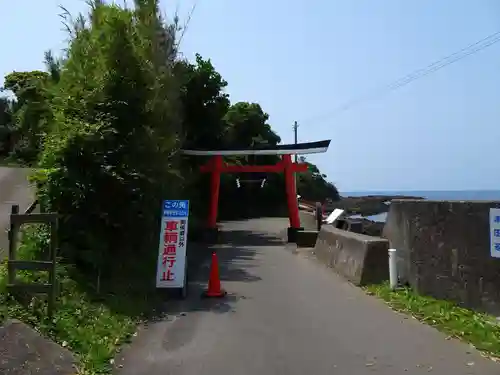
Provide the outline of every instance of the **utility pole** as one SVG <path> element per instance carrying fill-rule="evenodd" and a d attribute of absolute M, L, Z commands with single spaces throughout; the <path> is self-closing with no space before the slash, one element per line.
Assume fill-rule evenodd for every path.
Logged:
<path fill-rule="evenodd" d="M 296 145 L 298 142 L 298 125 L 297 121 L 295 121 L 293 126 L 294 134 L 294 144 Z M 294 181 L 296 194 L 298 194 L 297 187 L 297 173 L 294 173 Z M 298 163 L 298 155 L 299 154 L 295 153 L 295 163 Z"/>
<path fill-rule="evenodd" d="M 297 121 L 295 121 L 293 126 L 294 134 L 294 143 L 297 144 L 298 142 L 298 125 Z M 295 154 L 295 161 L 297 164 L 298 160 L 298 156 L 299 155 Z"/>

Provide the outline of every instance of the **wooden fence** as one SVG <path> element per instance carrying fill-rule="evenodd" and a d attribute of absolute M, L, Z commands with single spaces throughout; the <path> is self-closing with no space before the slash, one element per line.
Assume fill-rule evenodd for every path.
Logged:
<path fill-rule="evenodd" d="M 56 259 L 58 251 L 58 214 L 54 213 L 32 213 L 36 206 L 36 202 L 23 214 L 19 214 L 19 205 L 13 205 L 11 209 L 9 235 L 8 282 L 7 286 L 9 291 L 14 292 L 18 291 L 36 294 L 47 294 L 48 300 L 47 313 L 49 317 L 52 316 L 57 295 L 56 264 Z M 48 259 L 44 260 L 17 260 L 16 252 L 17 246 L 18 234 L 23 224 L 46 224 L 50 225 L 50 241 L 49 246 Z M 49 274 L 49 279 L 47 283 L 27 283 L 19 282 L 16 278 L 16 274 L 18 270 L 31 271 L 47 271 Z"/>

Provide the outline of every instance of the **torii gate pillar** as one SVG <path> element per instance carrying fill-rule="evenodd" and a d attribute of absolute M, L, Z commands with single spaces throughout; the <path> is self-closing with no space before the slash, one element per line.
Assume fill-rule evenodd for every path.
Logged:
<path fill-rule="evenodd" d="M 220 177 L 222 173 L 226 173 L 267 172 L 283 172 L 285 177 L 285 188 L 290 226 L 288 229 L 288 237 L 290 242 L 295 242 L 295 232 L 303 229 L 300 225 L 300 220 L 297 199 L 296 188 L 294 178 L 294 174 L 298 172 L 303 172 L 307 170 L 307 165 L 293 163 L 290 154 L 284 154 L 281 161 L 274 165 L 225 165 L 222 155 L 216 155 L 212 156 L 208 163 L 201 167 L 201 172 L 210 172 L 210 195 L 209 210 L 207 224 L 207 236 L 209 241 L 213 242 L 217 237 L 218 230 L 217 225 L 218 208 L 220 189 Z"/>
<path fill-rule="evenodd" d="M 296 187 L 294 178 L 295 172 L 294 166 L 299 166 L 292 163 L 291 155 L 285 153 L 282 158 L 284 168 L 284 172 L 286 192 L 287 203 L 289 216 L 290 226 L 288 230 L 288 234 L 289 242 L 295 242 L 295 233 L 299 230 L 303 229 L 300 225 L 300 220 L 298 207 Z"/>

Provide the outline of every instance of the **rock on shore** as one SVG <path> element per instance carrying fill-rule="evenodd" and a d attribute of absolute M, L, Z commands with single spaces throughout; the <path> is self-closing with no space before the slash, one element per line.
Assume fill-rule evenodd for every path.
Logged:
<path fill-rule="evenodd" d="M 396 195 L 392 196 L 388 195 L 369 195 L 367 196 L 362 196 L 356 197 L 352 196 L 342 197 L 339 201 L 328 203 L 330 204 L 325 205 L 325 211 L 331 211 L 336 208 L 340 208 L 345 210 L 347 214 L 351 215 L 358 214 L 364 217 L 370 216 L 386 212 L 388 212 L 390 200 L 397 199 L 425 199 L 422 197 L 408 196 Z"/>
<path fill-rule="evenodd" d="M 392 196 L 386 195 L 381 196 L 369 195 L 367 196 L 351 197 L 353 196 L 343 197 L 338 201 L 327 204 L 324 206 L 326 212 L 330 212 L 337 208 L 344 209 L 347 216 L 358 215 L 362 217 L 361 220 L 363 224 L 363 233 L 372 236 L 381 236 L 385 222 L 377 222 L 367 219 L 367 217 L 387 212 L 389 211 L 390 203 L 393 199 L 424 199 L 423 197 L 407 196 L 396 195 Z"/>

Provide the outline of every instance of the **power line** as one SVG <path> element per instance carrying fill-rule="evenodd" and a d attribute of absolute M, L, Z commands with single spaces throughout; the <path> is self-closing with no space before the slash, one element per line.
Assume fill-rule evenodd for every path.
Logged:
<path fill-rule="evenodd" d="M 177 44 L 177 48 L 180 48 L 181 43 L 188 28 L 191 21 L 193 15 L 195 11 L 198 4 L 198 0 L 197 2 L 196 0 L 192 7 L 190 12 L 189 13 L 186 21 L 183 27 L 182 26 L 181 34 L 180 36 Z"/>
<path fill-rule="evenodd" d="M 499 42 L 500 40 L 500 32 L 496 32 L 451 54 L 432 63 L 423 68 L 414 71 L 393 82 L 380 87 L 356 99 L 349 101 L 333 110 L 325 114 L 311 118 L 306 123 L 318 122 L 334 116 L 339 113 L 347 110 L 366 101 L 370 100 L 387 92 L 394 91 L 416 80 L 426 76 L 478 52 Z"/>

